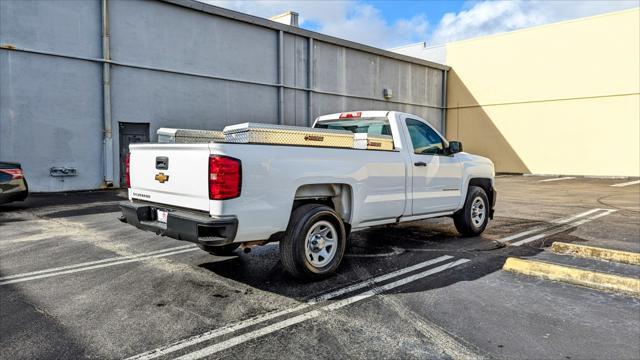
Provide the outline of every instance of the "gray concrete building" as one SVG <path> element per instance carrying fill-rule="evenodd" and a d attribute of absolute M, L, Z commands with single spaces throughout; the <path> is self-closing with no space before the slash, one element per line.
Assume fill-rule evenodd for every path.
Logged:
<path fill-rule="evenodd" d="M 120 185 L 123 155 L 129 142 L 156 141 L 155 132 L 160 127 L 221 129 L 226 125 L 243 122 L 257 122 L 305 126 L 320 114 L 360 109 L 397 110 L 419 114 L 440 129 L 444 126 L 444 100 L 447 66 L 398 54 L 190 0 L 84 0 L 34 1 L 4 0 L 0 3 L 0 160 L 22 162 L 32 191 L 59 191 L 93 189 Z M 393 96 L 388 100 L 383 96 L 384 89 L 391 89 Z"/>

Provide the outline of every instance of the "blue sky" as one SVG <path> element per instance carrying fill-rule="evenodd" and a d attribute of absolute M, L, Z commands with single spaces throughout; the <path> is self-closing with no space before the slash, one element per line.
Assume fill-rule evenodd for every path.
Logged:
<path fill-rule="evenodd" d="M 500 1 L 482 0 L 421 0 L 282 0 L 199 0 L 215 5 L 267 18 L 290 10 L 298 12 L 300 16 L 300 26 L 307 29 L 350 40 L 382 48 L 391 48 L 418 42 L 425 42 L 430 46 L 480 36 L 509 31 L 561 21 L 627 9 L 640 6 L 640 0 L 504 0 Z"/>
<path fill-rule="evenodd" d="M 387 21 L 394 22 L 404 18 L 410 17 L 411 14 L 425 14 L 427 20 L 431 23 L 436 23 L 446 12 L 457 12 L 464 8 L 465 3 L 470 5 L 471 1 L 457 0 L 431 0 L 427 1 L 407 0 L 390 1 L 380 0 L 372 1 L 360 1 L 360 3 L 369 4 L 379 9 Z M 310 30 L 316 30 L 319 28 L 318 24 L 309 22 L 304 26 Z"/>
<path fill-rule="evenodd" d="M 471 1 L 455 0 L 448 1 L 446 0 L 420 1 L 412 1 L 400 0 L 398 1 L 361 1 L 364 3 L 369 3 L 379 8 L 389 21 L 395 21 L 402 18 L 405 18 L 412 14 L 424 13 L 430 23 L 437 23 L 446 12 L 457 12 L 463 9 L 465 4 L 471 5 Z"/>

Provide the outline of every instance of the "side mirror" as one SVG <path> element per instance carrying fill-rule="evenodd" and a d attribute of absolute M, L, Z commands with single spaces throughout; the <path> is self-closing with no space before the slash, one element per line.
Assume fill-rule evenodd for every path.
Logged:
<path fill-rule="evenodd" d="M 463 151 L 463 147 L 461 142 L 457 141 L 450 141 L 449 144 L 448 150 L 449 154 L 453 154 L 458 153 Z"/>

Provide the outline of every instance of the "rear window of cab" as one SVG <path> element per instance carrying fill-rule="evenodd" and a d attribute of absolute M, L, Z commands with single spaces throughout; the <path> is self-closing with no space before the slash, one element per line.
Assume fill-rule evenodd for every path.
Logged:
<path fill-rule="evenodd" d="M 328 120 L 316 123 L 315 128 L 338 130 L 346 130 L 355 133 L 366 133 L 372 135 L 386 135 L 391 136 L 392 134 L 388 118 L 360 118 L 358 119 L 344 119 Z"/>

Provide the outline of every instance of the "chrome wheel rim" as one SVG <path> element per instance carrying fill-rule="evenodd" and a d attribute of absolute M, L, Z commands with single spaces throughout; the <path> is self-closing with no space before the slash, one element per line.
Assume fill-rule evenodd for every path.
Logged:
<path fill-rule="evenodd" d="M 486 216 L 486 205 L 484 201 L 481 197 L 476 197 L 473 201 L 471 207 L 471 220 L 475 227 L 480 227 L 484 223 Z"/>
<path fill-rule="evenodd" d="M 314 224 L 309 230 L 306 236 L 305 249 L 305 255 L 310 264 L 316 267 L 322 267 L 330 263 L 335 256 L 337 248 L 338 234 L 334 225 L 328 221 L 322 220 Z"/>

